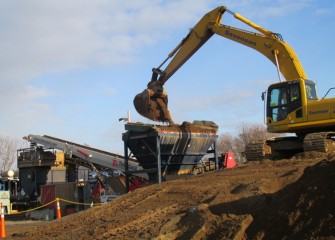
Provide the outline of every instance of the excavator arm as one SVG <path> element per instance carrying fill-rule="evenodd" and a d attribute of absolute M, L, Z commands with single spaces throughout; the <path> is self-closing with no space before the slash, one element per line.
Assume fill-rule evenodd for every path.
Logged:
<path fill-rule="evenodd" d="M 135 96 L 134 101 L 134 105 L 136 109 L 141 115 L 154 121 L 168 122 L 173 125 L 173 123 L 168 107 L 168 96 L 163 87 L 166 81 L 199 49 L 215 34 L 219 35 L 226 38 L 256 50 L 262 54 L 275 64 L 280 78 L 280 72 L 287 81 L 298 79 L 308 79 L 294 50 L 286 43 L 282 39 L 280 35 L 261 27 L 240 15 L 232 12 L 222 5 L 208 13 L 192 28 L 188 34 L 167 57 L 159 67 L 153 69 L 152 78 L 143 92 Z M 225 12 L 232 14 L 237 19 L 248 25 L 260 33 L 256 33 L 244 30 L 221 24 L 222 17 Z M 171 58 L 172 58 L 164 70 L 160 68 Z"/>

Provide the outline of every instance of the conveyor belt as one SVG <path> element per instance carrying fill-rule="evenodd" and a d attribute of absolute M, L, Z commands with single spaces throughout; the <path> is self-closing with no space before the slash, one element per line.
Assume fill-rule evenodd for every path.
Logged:
<path fill-rule="evenodd" d="M 73 155 L 77 157 L 84 162 L 88 161 L 93 164 L 101 167 L 118 170 L 124 173 L 125 167 L 124 157 L 120 155 L 101 150 L 87 146 L 79 144 L 69 141 L 49 136 L 45 135 L 42 136 L 38 135 L 29 135 L 26 139 L 31 142 L 33 142 L 38 144 L 56 149 L 62 151 L 67 154 Z M 133 171 L 139 170 L 143 169 L 136 160 L 130 158 L 129 163 L 129 169 Z"/>

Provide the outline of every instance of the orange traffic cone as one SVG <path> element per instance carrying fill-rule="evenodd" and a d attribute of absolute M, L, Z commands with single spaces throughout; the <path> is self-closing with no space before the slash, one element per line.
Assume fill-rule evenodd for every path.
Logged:
<path fill-rule="evenodd" d="M 59 198 L 56 198 L 57 208 L 57 219 L 60 219 L 61 217 L 61 212 L 60 207 Z"/>
<path fill-rule="evenodd" d="M 2 203 L 0 205 L 1 211 L 0 226 L 1 224 L 0 229 L 0 237 L 2 238 L 6 237 L 5 222 L 4 213 L 4 209 Z"/>

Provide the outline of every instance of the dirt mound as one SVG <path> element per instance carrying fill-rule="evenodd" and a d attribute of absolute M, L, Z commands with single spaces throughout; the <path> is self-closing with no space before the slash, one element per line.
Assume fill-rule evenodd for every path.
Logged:
<path fill-rule="evenodd" d="M 310 152 L 304 152 L 297 154 L 292 158 L 293 160 L 296 159 L 312 159 L 319 158 L 317 159 L 321 158 L 326 159 L 324 158 L 331 157 L 327 155 L 327 153 L 312 151 L 308 151 Z"/>
<path fill-rule="evenodd" d="M 41 227 L 25 232 L 16 233 L 9 239 L 163 239 L 303 239 L 335 237 L 335 210 L 333 206 L 335 199 L 335 185 L 333 181 L 335 173 L 335 160 L 322 158 L 303 159 L 299 158 L 290 160 L 251 162 L 233 169 L 222 170 L 153 185 L 138 190 L 120 197 L 108 204 L 70 215 L 59 220 L 48 222 Z"/>
<path fill-rule="evenodd" d="M 307 239 L 321 237 L 331 237 L 335 236 L 335 221 L 334 223 L 335 210 L 333 206 L 335 199 L 335 185 L 332 180 L 335 176 L 335 161 L 323 160 L 313 166 L 306 168 L 303 174 L 299 180 L 287 186 L 281 190 L 273 194 L 262 195 L 263 204 L 254 207 L 254 211 L 246 211 L 255 218 L 246 232 L 248 237 L 252 239 L 259 238 L 269 239 L 275 236 L 279 239 L 291 238 L 294 239 Z M 252 199 L 245 199 L 242 201 L 252 201 Z"/>

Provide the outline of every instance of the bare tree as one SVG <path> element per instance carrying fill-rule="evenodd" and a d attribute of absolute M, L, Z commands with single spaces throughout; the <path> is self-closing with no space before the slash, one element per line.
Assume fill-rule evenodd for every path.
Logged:
<path fill-rule="evenodd" d="M 250 123 L 246 123 L 244 122 L 240 124 L 238 128 L 238 138 L 240 142 L 239 144 L 244 147 L 247 144 L 253 142 L 251 141 L 266 139 L 273 136 L 273 134 L 268 132 L 265 125 L 264 124 Z"/>
<path fill-rule="evenodd" d="M 17 150 L 25 145 L 27 145 L 21 140 L 17 139 L 7 136 L 0 135 L 0 171 L 2 172 L 6 172 L 11 169 L 16 161 L 17 155 Z"/>
<path fill-rule="evenodd" d="M 230 151 L 234 148 L 235 141 L 235 137 L 233 136 L 229 133 L 223 133 L 219 136 L 218 147 L 218 152 L 223 153 Z"/>
<path fill-rule="evenodd" d="M 232 151 L 234 155 L 237 162 L 240 163 L 244 162 L 242 154 L 245 150 L 246 144 L 253 142 L 251 141 L 266 139 L 277 135 L 279 134 L 274 134 L 267 132 L 266 126 L 264 124 L 246 123 L 241 123 L 238 128 L 238 132 L 236 136 L 234 136 L 228 133 L 224 133 L 219 136 L 218 143 L 218 151 L 221 153 Z"/>
<path fill-rule="evenodd" d="M 233 152 L 235 159 L 237 163 L 241 163 L 243 162 L 241 159 L 241 152 L 237 144 L 238 142 L 238 138 L 229 133 L 224 133 L 220 135 L 218 141 L 218 151 L 220 154 L 229 152 Z"/>

